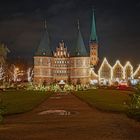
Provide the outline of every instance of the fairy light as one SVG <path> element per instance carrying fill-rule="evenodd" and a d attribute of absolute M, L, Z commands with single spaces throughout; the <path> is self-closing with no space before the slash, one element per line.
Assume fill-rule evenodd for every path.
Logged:
<path fill-rule="evenodd" d="M 109 64 L 106 58 L 105 57 L 102 63 L 100 68 L 99 69 L 98 73 L 99 77 L 99 81 L 100 81 L 102 77 L 101 76 L 101 72 L 103 68 L 103 67 L 105 64 L 110 68 L 111 74 L 110 80 L 112 80 L 113 74 L 111 65 Z"/>
<path fill-rule="evenodd" d="M 124 67 L 124 79 L 126 79 L 126 71 L 127 67 L 130 67 L 131 73 L 130 71 L 130 76 L 133 80 L 133 67 L 129 61 L 127 61 Z"/>
<path fill-rule="evenodd" d="M 98 77 L 98 76 L 93 69 L 94 68 L 90 68 L 90 73 L 89 71 L 90 75 L 93 75 L 94 77 Z"/>
<path fill-rule="evenodd" d="M 119 66 L 122 70 L 122 79 L 125 79 L 124 70 L 124 68 L 118 59 L 112 68 L 113 74 L 113 79 L 114 77 L 114 72 L 116 67 Z"/>
<path fill-rule="evenodd" d="M 138 72 L 140 73 L 140 63 L 138 67 L 136 70 L 133 75 L 133 77 L 137 77 L 135 76 L 139 73 Z"/>
<path fill-rule="evenodd" d="M 110 78 L 107 79 L 112 81 L 110 82 L 112 82 L 114 75 L 114 71 L 117 65 L 118 66 L 122 69 L 122 79 L 127 79 L 127 73 L 126 69 L 129 68 L 130 70 L 130 78 L 133 79 L 137 74 L 140 70 L 140 64 L 138 67 L 136 71 L 135 72 L 134 74 L 133 71 L 133 67 L 129 61 L 127 61 L 124 67 L 122 65 L 119 60 L 117 60 L 113 67 L 109 64 L 106 58 L 104 58 L 102 63 L 99 69 L 97 77 L 98 76 L 99 77 L 99 81 L 104 78 L 101 76 L 102 70 L 104 65 L 107 65 L 109 67 L 110 71 L 110 76 L 111 74 Z"/>

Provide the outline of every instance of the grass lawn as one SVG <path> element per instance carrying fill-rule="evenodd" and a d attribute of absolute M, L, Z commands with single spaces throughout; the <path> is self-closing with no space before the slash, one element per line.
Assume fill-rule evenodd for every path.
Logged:
<path fill-rule="evenodd" d="M 50 93 L 35 91 L 30 91 L 20 90 L 18 91 L 9 91 L 1 92 L 0 95 L 0 100 L 2 100 L 2 104 L 5 108 L 4 115 L 15 114 L 19 113 L 23 113 L 31 110 L 42 102 L 52 94 Z"/>
<path fill-rule="evenodd" d="M 126 102 L 128 104 L 130 101 L 129 93 L 130 94 L 132 94 L 132 92 L 128 91 L 113 90 L 101 89 L 91 89 L 93 90 L 83 91 L 79 91 L 74 93 L 74 95 L 75 95 L 84 101 L 93 106 L 99 109 L 106 111 L 110 111 L 123 112 L 127 111 L 127 105 L 126 106 L 124 102 Z"/>

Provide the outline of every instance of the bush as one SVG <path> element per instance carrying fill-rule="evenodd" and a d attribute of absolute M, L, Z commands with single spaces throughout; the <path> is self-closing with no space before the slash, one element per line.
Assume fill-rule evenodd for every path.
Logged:
<path fill-rule="evenodd" d="M 59 85 L 55 84 L 47 85 L 49 86 L 41 85 L 37 85 L 29 84 L 26 89 L 29 90 L 42 91 L 51 91 L 55 92 L 62 91 Z"/>
<path fill-rule="evenodd" d="M 28 84 L 27 88 L 25 89 L 29 90 L 44 91 L 48 91 L 59 92 L 63 92 L 78 91 L 86 90 L 90 87 L 87 85 L 82 85 L 80 84 L 75 86 L 71 84 L 70 85 L 66 84 L 65 85 L 63 89 L 62 90 L 58 84 L 53 84 L 45 86 L 46 85 L 38 85 Z"/>
<path fill-rule="evenodd" d="M 131 101 L 129 105 L 129 108 L 127 114 L 128 116 L 135 119 L 140 121 L 140 84 L 136 86 L 136 90 L 134 94 L 132 95 L 131 96 Z"/>
<path fill-rule="evenodd" d="M 3 105 L 2 100 L 0 100 L 0 123 L 4 122 L 3 121 L 3 116 L 5 108 Z"/>

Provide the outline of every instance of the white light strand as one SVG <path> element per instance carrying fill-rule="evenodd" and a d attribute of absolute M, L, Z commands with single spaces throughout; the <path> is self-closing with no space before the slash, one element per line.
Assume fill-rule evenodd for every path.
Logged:
<path fill-rule="evenodd" d="M 115 68 L 118 64 L 119 66 L 120 67 L 121 67 L 123 74 L 122 80 L 123 79 L 125 79 L 124 68 L 120 62 L 118 59 L 112 68 L 113 74 L 115 69 Z M 114 78 L 114 75 L 113 76 Z"/>
<path fill-rule="evenodd" d="M 140 74 L 140 63 L 138 67 L 136 70 L 133 75 L 133 79 L 138 73 L 139 72 Z"/>
<path fill-rule="evenodd" d="M 124 67 L 122 66 L 119 60 L 117 60 L 113 67 L 109 64 L 106 58 L 105 57 L 99 69 L 98 74 L 99 78 L 99 82 L 102 78 L 101 76 L 101 72 L 103 68 L 103 67 L 105 64 L 109 67 L 111 72 L 110 75 L 111 75 L 110 79 L 107 80 L 113 80 L 113 73 L 115 69 L 116 66 L 118 65 L 122 68 L 123 72 L 123 79 L 126 79 L 126 70 L 129 66 L 130 68 L 130 76 L 132 77 L 129 77 L 133 79 L 134 78 L 134 74 L 135 76 L 140 69 L 140 64 L 139 66 L 133 75 L 133 67 L 129 61 L 127 61 Z"/>
<path fill-rule="evenodd" d="M 90 73 L 89 71 L 90 75 L 94 75 L 92 76 L 98 77 L 98 76 L 93 69 L 94 68 L 90 68 Z"/>
<path fill-rule="evenodd" d="M 113 73 L 112 72 L 112 68 L 110 64 L 108 62 L 106 58 L 105 57 L 102 63 L 100 68 L 99 69 L 98 73 L 99 77 L 99 82 L 101 79 L 101 72 L 104 65 L 107 64 L 108 67 L 110 68 L 111 74 L 110 80 L 112 80 Z"/>
<path fill-rule="evenodd" d="M 130 67 L 131 71 L 131 75 L 130 73 L 132 80 L 133 78 L 133 67 L 129 61 L 127 61 L 124 67 L 124 77 L 125 75 L 124 79 L 126 79 L 126 68 L 129 67 Z"/>

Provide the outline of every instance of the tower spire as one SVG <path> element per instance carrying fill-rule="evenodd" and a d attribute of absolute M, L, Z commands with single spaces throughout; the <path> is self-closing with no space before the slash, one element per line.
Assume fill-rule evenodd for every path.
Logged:
<path fill-rule="evenodd" d="M 52 52 L 51 47 L 49 34 L 47 30 L 47 23 L 45 19 L 43 23 L 44 23 L 44 29 L 43 34 L 40 41 L 36 54 L 38 56 L 48 56 L 48 57 L 52 56 Z"/>
<path fill-rule="evenodd" d="M 77 25 L 79 31 L 80 29 L 80 25 L 79 20 L 78 18 Z"/>
<path fill-rule="evenodd" d="M 88 56 L 87 52 L 83 39 L 80 29 L 79 23 L 79 19 L 77 23 L 79 24 L 77 24 L 78 26 L 78 31 L 76 43 L 75 49 L 74 56 L 79 57 L 87 57 Z"/>
<path fill-rule="evenodd" d="M 47 30 L 47 23 L 45 18 L 44 25 L 44 29 Z"/>
<path fill-rule="evenodd" d="M 97 65 L 99 60 L 98 53 L 98 40 L 96 32 L 96 26 L 95 22 L 94 9 L 93 10 L 92 22 L 91 29 L 91 33 L 89 42 L 90 52 L 90 62 L 91 66 L 96 66 Z"/>
<path fill-rule="evenodd" d="M 94 9 L 92 10 L 93 12 L 92 20 L 91 31 L 90 38 L 90 42 L 94 42 L 98 43 L 98 40 L 96 30 L 96 24 L 95 20 Z"/>

